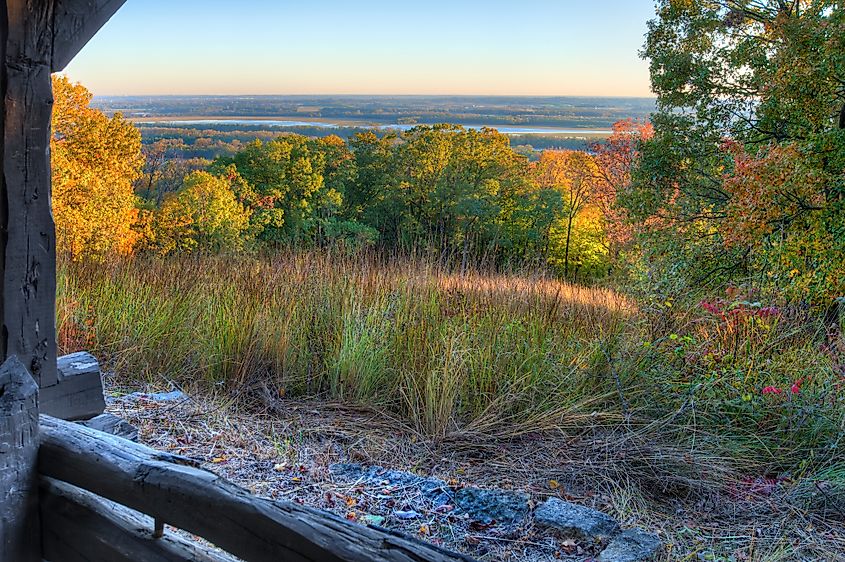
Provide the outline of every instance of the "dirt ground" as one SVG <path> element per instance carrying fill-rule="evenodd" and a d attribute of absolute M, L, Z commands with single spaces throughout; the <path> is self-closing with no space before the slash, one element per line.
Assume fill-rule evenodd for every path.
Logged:
<path fill-rule="evenodd" d="M 225 400 L 194 397 L 173 402 L 112 398 L 107 409 L 139 428 L 141 443 L 192 458 L 257 495 L 326 509 L 348 519 L 396 529 L 485 561 L 591 560 L 589 549 L 571 541 L 562 541 L 529 523 L 517 528 L 490 526 L 441 510 L 422 510 L 413 491 L 398 489 L 373 490 L 363 486 L 335 481 L 328 467 L 337 462 L 376 465 L 442 479 L 457 487 L 464 485 L 529 492 L 535 505 L 554 495 L 616 516 L 626 528 L 636 526 L 658 534 L 666 546 L 659 560 L 765 561 L 776 560 L 845 561 L 845 518 L 836 506 L 823 512 L 796 507 L 791 480 L 738 475 L 711 462 L 705 467 L 687 453 L 665 448 L 651 438 L 652 432 L 598 430 L 573 436 L 559 433 L 500 437 L 461 435 L 436 443 L 425 439 L 412 428 L 384 413 L 327 402 L 284 400 L 269 408 L 242 414 Z M 420 515 L 409 520 L 394 515 L 410 511 Z M 126 393 L 112 390 L 114 397 Z"/>

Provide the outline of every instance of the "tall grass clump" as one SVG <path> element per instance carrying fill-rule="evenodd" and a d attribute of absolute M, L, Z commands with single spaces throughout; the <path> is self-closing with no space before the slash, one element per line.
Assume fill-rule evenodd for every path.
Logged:
<path fill-rule="evenodd" d="M 258 390 L 276 395 L 318 396 L 373 405 L 402 414 L 426 434 L 441 435 L 460 428 L 493 426 L 513 417 L 574 415 L 586 407 L 597 408 L 612 388 L 606 379 L 606 359 L 598 350 L 614 347 L 611 342 L 634 328 L 634 304 L 613 291 L 573 286 L 541 277 L 452 273 L 427 262 L 293 252 L 268 257 L 144 259 L 98 263 L 64 263 L 60 269 L 59 321 L 63 350 L 87 348 L 109 359 L 118 375 L 242 394 Z"/>

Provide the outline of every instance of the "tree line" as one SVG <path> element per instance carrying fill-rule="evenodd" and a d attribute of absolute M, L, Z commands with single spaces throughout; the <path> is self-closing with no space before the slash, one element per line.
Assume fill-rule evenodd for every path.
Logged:
<path fill-rule="evenodd" d="M 615 189 L 628 178 L 619 163 L 629 161 L 644 127 L 633 122 L 621 122 L 612 138 L 590 151 L 546 150 L 535 163 L 512 148 L 508 137 L 492 129 L 475 130 L 453 125 L 424 125 L 396 134 L 359 133 L 346 141 L 336 136 L 313 138 L 293 134 L 245 143 L 236 153 L 211 160 L 170 158 L 167 139 L 142 147 L 140 131 L 118 114 L 110 118 L 90 106 L 91 94 L 82 86 L 60 76 L 54 77 L 55 107 L 53 146 L 54 206 L 60 249 L 74 259 L 100 259 L 110 254 L 152 253 L 162 255 L 190 252 L 238 252 L 289 245 L 356 249 L 373 246 L 396 252 L 432 252 L 454 264 L 538 264 L 574 279 L 605 274 L 620 248 L 614 209 Z"/>

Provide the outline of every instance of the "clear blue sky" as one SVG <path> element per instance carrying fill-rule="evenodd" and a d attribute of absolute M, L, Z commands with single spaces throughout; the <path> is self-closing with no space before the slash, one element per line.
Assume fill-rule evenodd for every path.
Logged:
<path fill-rule="evenodd" d="M 648 21 L 653 15 L 653 0 L 129 0 L 69 66 L 66 73 L 99 95 L 128 94 L 453 94 L 649 96 L 647 63 L 637 59 Z"/>

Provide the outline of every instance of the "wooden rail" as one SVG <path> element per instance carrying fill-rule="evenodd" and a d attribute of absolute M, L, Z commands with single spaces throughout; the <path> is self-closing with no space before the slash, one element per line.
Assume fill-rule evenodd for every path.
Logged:
<path fill-rule="evenodd" d="M 87 559 L 61 555 L 84 548 L 109 548 L 109 560 L 216 560 L 208 549 L 185 558 L 185 545 L 162 545 L 138 530 L 137 517 L 131 520 L 98 501 L 95 496 L 76 493 L 68 484 L 204 538 L 228 552 L 249 562 L 337 562 L 341 561 L 408 562 L 433 562 L 468 561 L 472 559 L 385 529 L 361 526 L 325 512 L 291 503 L 258 498 L 212 473 L 197 467 L 192 461 L 79 425 L 42 415 L 40 425 L 39 474 L 66 484 L 58 484 L 47 480 L 42 483 L 42 513 L 50 513 L 58 505 L 73 516 L 43 517 L 45 549 L 61 556 L 50 562 L 78 561 Z M 99 533 L 102 528 L 108 528 L 107 539 L 92 547 L 90 537 L 80 531 L 80 521 L 89 520 L 88 534 Z M 124 557 L 118 557 L 116 544 L 126 544 Z"/>
<path fill-rule="evenodd" d="M 158 539 L 153 534 L 154 523 L 152 519 L 117 504 L 65 483 L 42 477 L 39 493 L 43 531 L 41 541 L 43 559 L 53 562 L 129 561 L 158 562 L 236 562 L 236 559 L 216 550 L 185 539 L 172 532 Z"/>

